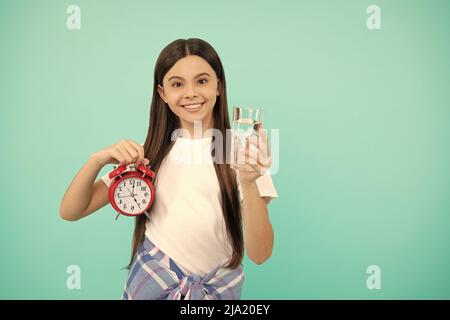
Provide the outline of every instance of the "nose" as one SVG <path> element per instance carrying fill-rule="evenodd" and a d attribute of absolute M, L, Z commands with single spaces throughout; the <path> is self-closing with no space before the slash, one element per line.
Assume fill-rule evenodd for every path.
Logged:
<path fill-rule="evenodd" d="M 197 96 L 195 88 L 196 87 L 191 84 L 190 84 L 186 86 L 186 90 L 185 95 L 186 99 L 188 97 L 193 97 Z"/>

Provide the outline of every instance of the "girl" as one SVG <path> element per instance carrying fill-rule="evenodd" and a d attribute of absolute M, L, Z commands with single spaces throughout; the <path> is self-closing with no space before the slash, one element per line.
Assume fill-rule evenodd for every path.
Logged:
<path fill-rule="evenodd" d="M 244 281 L 242 262 L 245 247 L 248 257 L 258 265 L 269 259 L 272 252 L 274 237 L 268 214 L 267 204 L 277 194 L 268 171 L 271 162 L 266 136 L 263 130 L 258 130 L 261 138 L 246 145 L 245 161 L 252 167 L 253 171 L 236 171 L 223 161 L 213 161 L 218 154 L 227 155 L 226 150 L 228 136 L 225 131 L 230 129 L 227 102 L 225 76 L 221 61 L 215 50 L 205 41 L 198 39 L 179 39 L 169 44 L 160 54 L 156 62 L 149 128 L 145 143 L 141 145 L 131 140 L 122 140 L 93 154 L 72 181 L 62 200 L 60 214 L 63 219 L 73 221 L 88 216 L 108 203 L 109 172 L 93 183 L 99 172 L 106 164 L 148 164 L 155 173 L 155 200 L 149 212 L 150 220 L 144 215 L 136 216 L 128 278 L 122 295 L 122 299 L 239 299 Z M 200 152 L 204 156 L 201 164 L 180 163 L 179 158 L 189 159 Z M 202 136 L 198 139 L 197 124 L 201 124 Z M 256 156 L 250 154 L 250 147 L 256 148 Z M 212 149 L 213 143 L 222 147 Z M 210 135 L 213 130 L 222 134 Z"/>

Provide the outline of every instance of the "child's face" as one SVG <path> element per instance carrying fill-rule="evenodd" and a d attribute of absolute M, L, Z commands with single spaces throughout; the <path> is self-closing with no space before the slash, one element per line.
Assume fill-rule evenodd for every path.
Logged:
<path fill-rule="evenodd" d="M 212 113 L 219 91 L 217 75 L 210 65 L 202 58 L 196 55 L 191 55 L 178 60 L 175 64 L 166 74 L 163 79 L 163 86 L 158 85 L 158 91 L 161 97 L 168 105 L 173 112 L 180 118 L 182 128 L 191 128 L 195 121 L 203 121 L 203 129 L 207 129 L 213 127 L 212 118 Z M 197 104 L 201 104 L 200 108 L 195 110 L 188 110 L 188 106 Z"/>

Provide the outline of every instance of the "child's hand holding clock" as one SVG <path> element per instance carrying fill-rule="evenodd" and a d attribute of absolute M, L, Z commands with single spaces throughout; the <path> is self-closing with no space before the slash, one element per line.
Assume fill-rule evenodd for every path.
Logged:
<path fill-rule="evenodd" d="M 149 160 L 144 157 L 144 148 L 139 144 L 131 140 L 120 140 L 120 141 L 92 155 L 91 158 L 95 161 L 102 167 L 108 164 L 119 164 L 114 170 L 109 173 L 109 177 L 112 181 L 109 187 L 108 195 L 111 204 L 118 213 L 116 219 L 121 214 L 128 216 L 136 216 L 144 213 L 150 218 L 148 212 L 155 198 L 155 190 L 152 180 L 156 175 L 148 166 Z"/>
<path fill-rule="evenodd" d="M 120 140 L 120 141 L 90 156 L 97 161 L 102 167 L 108 164 L 114 164 L 127 165 L 137 163 L 135 164 L 140 164 L 149 165 L 149 160 L 144 157 L 144 147 L 137 143 L 132 140 Z"/>

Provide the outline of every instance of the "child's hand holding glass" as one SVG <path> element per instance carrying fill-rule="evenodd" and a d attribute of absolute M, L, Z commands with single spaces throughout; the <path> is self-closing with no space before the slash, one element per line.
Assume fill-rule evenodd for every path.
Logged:
<path fill-rule="evenodd" d="M 264 111 L 256 108 L 233 107 L 233 126 L 232 153 L 232 160 L 231 164 L 232 168 L 239 170 L 239 176 L 242 183 L 252 183 L 260 176 L 264 174 L 270 166 L 271 162 L 266 132 L 262 128 L 262 124 L 264 116 Z"/>
<path fill-rule="evenodd" d="M 246 184 L 253 183 L 256 179 L 265 174 L 271 164 L 271 160 L 267 134 L 261 125 L 255 134 L 253 134 L 245 138 L 245 147 L 244 151 L 245 165 L 247 169 L 239 170 L 240 182 Z M 248 169 L 250 166 L 251 170 Z"/>

